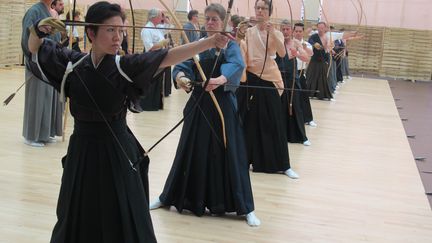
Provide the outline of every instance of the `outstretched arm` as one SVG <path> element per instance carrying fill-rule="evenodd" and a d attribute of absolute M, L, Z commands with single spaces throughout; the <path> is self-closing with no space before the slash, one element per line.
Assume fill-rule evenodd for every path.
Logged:
<path fill-rule="evenodd" d="M 168 53 L 162 62 L 159 67 L 164 68 L 169 66 L 174 65 L 190 58 L 199 53 L 211 48 L 221 48 L 221 49 L 225 47 L 228 41 L 228 37 L 221 34 L 216 34 L 212 36 L 203 40 L 198 41 L 187 44 L 173 48 L 168 51 Z"/>

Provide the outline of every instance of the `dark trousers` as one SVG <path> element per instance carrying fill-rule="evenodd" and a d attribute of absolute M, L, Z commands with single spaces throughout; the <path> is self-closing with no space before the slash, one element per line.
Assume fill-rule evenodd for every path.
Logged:
<path fill-rule="evenodd" d="M 342 58 L 338 58 L 334 59 L 336 60 L 336 74 L 337 82 L 341 82 L 343 81 L 342 66 Z"/>

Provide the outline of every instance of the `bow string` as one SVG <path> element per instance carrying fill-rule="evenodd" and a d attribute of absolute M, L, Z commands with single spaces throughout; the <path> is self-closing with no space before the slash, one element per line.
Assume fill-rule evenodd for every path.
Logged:
<path fill-rule="evenodd" d="M 135 26 L 135 20 L 134 11 L 132 3 L 132 0 L 129 0 L 130 9 L 131 13 L 132 22 L 132 26 Z M 136 32 L 134 27 L 132 30 L 133 35 L 132 42 L 132 55 L 135 51 L 135 38 Z M 125 51 L 127 51 L 126 49 Z"/>
<path fill-rule="evenodd" d="M 294 57 L 293 64 L 293 74 L 292 81 L 291 94 L 289 102 L 289 115 L 292 116 L 293 114 L 293 104 L 294 90 L 296 79 L 296 71 L 297 73 L 296 66 L 296 57 Z M 291 32 L 291 39 L 292 45 L 294 44 L 294 40 L 293 33 L 294 29 L 293 20 L 292 8 L 289 0 L 287 0 L 287 3 L 289 7 L 290 16 Z M 287 57 L 289 58 L 289 54 L 286 48 L 285 42 L 284 45 Z"/>
<path fill-rule="evenodd" d="M 268 50 L 269 35 L 269 31 L 267 31 L 266 39 L 265 48 L 264 63 L 263 64 L 262 70 L 259 77 L 261 79 L 263 73 L 265 68 L 266 60 L 267 62 Z M 270 20 L 270 19 L 272 11 L 273 0 L 270 0 L 269 5 L 269 22 Z"/>
<path fill-rule="evenodd" d="M 209 77 L 207 78 L 196 56 L 193 57 L 193 59 L 201 77 L 204 80 L 203 87 L 204 90 L 207 86 L 209 81 L 213 74 L 215 68 L 217 64 L 219 57 L 220 50 L 217 50 L 215 60 L 212 71 Z M 217 100 L 213 92 L 209 91 L 212 100 L 218 112 L 221 121 L 224 145 L 226 149 L 226 136 L 225 121 L 223 113 Z M 167 5 L 163 0 L 159 0 L 159 1 L 169 13 L 173 18 L 176 25 L 180 28 L 182 27 L 180 22 L 176 16 Z M 225 20 L 224 19 L 223 32 L 226 28 L 231 8 L 232 8 L 233 0 L 230 0 Z M 194 108 L 190 112 L 196 107 L 201 99 L 205 92 L 203 91 L 195 102 Z M 185 32 L 181 30 L 181 34 L 186 43 L 190 42 L 189 41 Z M 164 137 L 174 130 L 177 125 L 167 133 Z M 178 124 L 184 120 L 184 116 L 183 118 Z M 159 141 L 152 147 L 153 148 Z"/>

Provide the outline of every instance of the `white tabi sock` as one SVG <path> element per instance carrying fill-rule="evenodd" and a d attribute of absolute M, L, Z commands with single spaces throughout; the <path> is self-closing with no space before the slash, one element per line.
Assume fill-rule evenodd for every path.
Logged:
<path fill-rule="evenodd" d="M 260 221 L 256 216 L 254 212 L 254 211 L 251 212 L 246 215 L 247 224 L 249 224 L 247 225 L 254 227 L 254 226 L 258 226 L 262 223 Z"/>
<path fill-rule="evenodd" d="M 164 206 L 160 200 L 158 196 L 154 201 L 150 203 L 149 208 L 151 210 L 159 208 Z"/>

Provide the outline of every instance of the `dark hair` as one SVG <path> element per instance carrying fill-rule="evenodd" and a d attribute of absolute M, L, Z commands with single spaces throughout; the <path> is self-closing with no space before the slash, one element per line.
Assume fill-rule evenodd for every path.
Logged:
<path fill-rule="evenodd" d="M 190 21 L 191 20 L 193 16 L 198 15 L 198 11 L 196 10 L 193 10 L 189 11 L 189 12 L 187 16 L 188 20 Z"/>
<path fill-rule="evenodd" d="M 73 18 L 74 18 L 81 15 L 80 11 L 79 10 L 75 10 L 73 13 Z M 72 20 L 70 18 L 70 11 L 68 11 L 66 15 L 66 19 L 68 20 Z"/>
<path fill-rule="evenodd" d="M 120 5 L 116 4 L 112 4 L 108 2 L 104 1 L 102 1 L 94 4 L 89 8 L 86 15 L 85 20 L 86 23 L 91 23 L 100 24 L 104 22 L 106 20 L 110 18 L 118 16 L 121 17 L 122 21 L 126 20 L 125 19 L 125 15 L 121 9 Z M 95 34 L 96 34 L 98 30 L 98 26 L 90 25 L 89 25 L 85 27 L 86 34 L 88 29 L 94 30 Z M 88 40 L 91 42 L 91 39 Z"/>
<path fill-rule="evenodd" d="M 237 27 L 238 25 L 241 21 L 241 17 L 238 15 L 232 15 L 231 17 L 231 21 L 233 25 L 233 27 Z"/>
<path fill-rule="evenodd" d="M 270 0 L 256 0 L 254 7 L 255 6 L 256 6 L 259 1 L 263 1 L 268 7 L 269 5 L 269 17 L 272 13 L 273 8 L 273 4 L 270 5 Z"/>
<path fill-rule="evenodd" d="M 319 24 L 323 24 L 326 28 L 327 26 L 327 24 L 325 22 L 321 21 L 317 23 L 317 28 Z"/>
<path fill-rule="evenodd" d="M 289 25 L 287 26 L 291 27 L 291 24 L 289 20 L 285 19 L 281 21 L 280 25 Z"/>
<path fill-rule="evenodd" d="M 56 6 L 57 2 L 61 0 L 53 0 L 50 6 L 53 7 L 51 6 Z"/>
<path fill-rule="evenodd" d="M 297 27 L 301 27 L 303 31 L 304 29 L 304 24 L 302 23 L 295 23 L 294 26 L 294 30 L 296 26 Z"/>
<path fill-rule="evenodd" d="M 224 7 L 220 4 L 216 3 L 210 3 L 205 9 L 204 13 L 210 12 L 216 12 L 223 22 L 226 16 L 226 11 Z"/>

